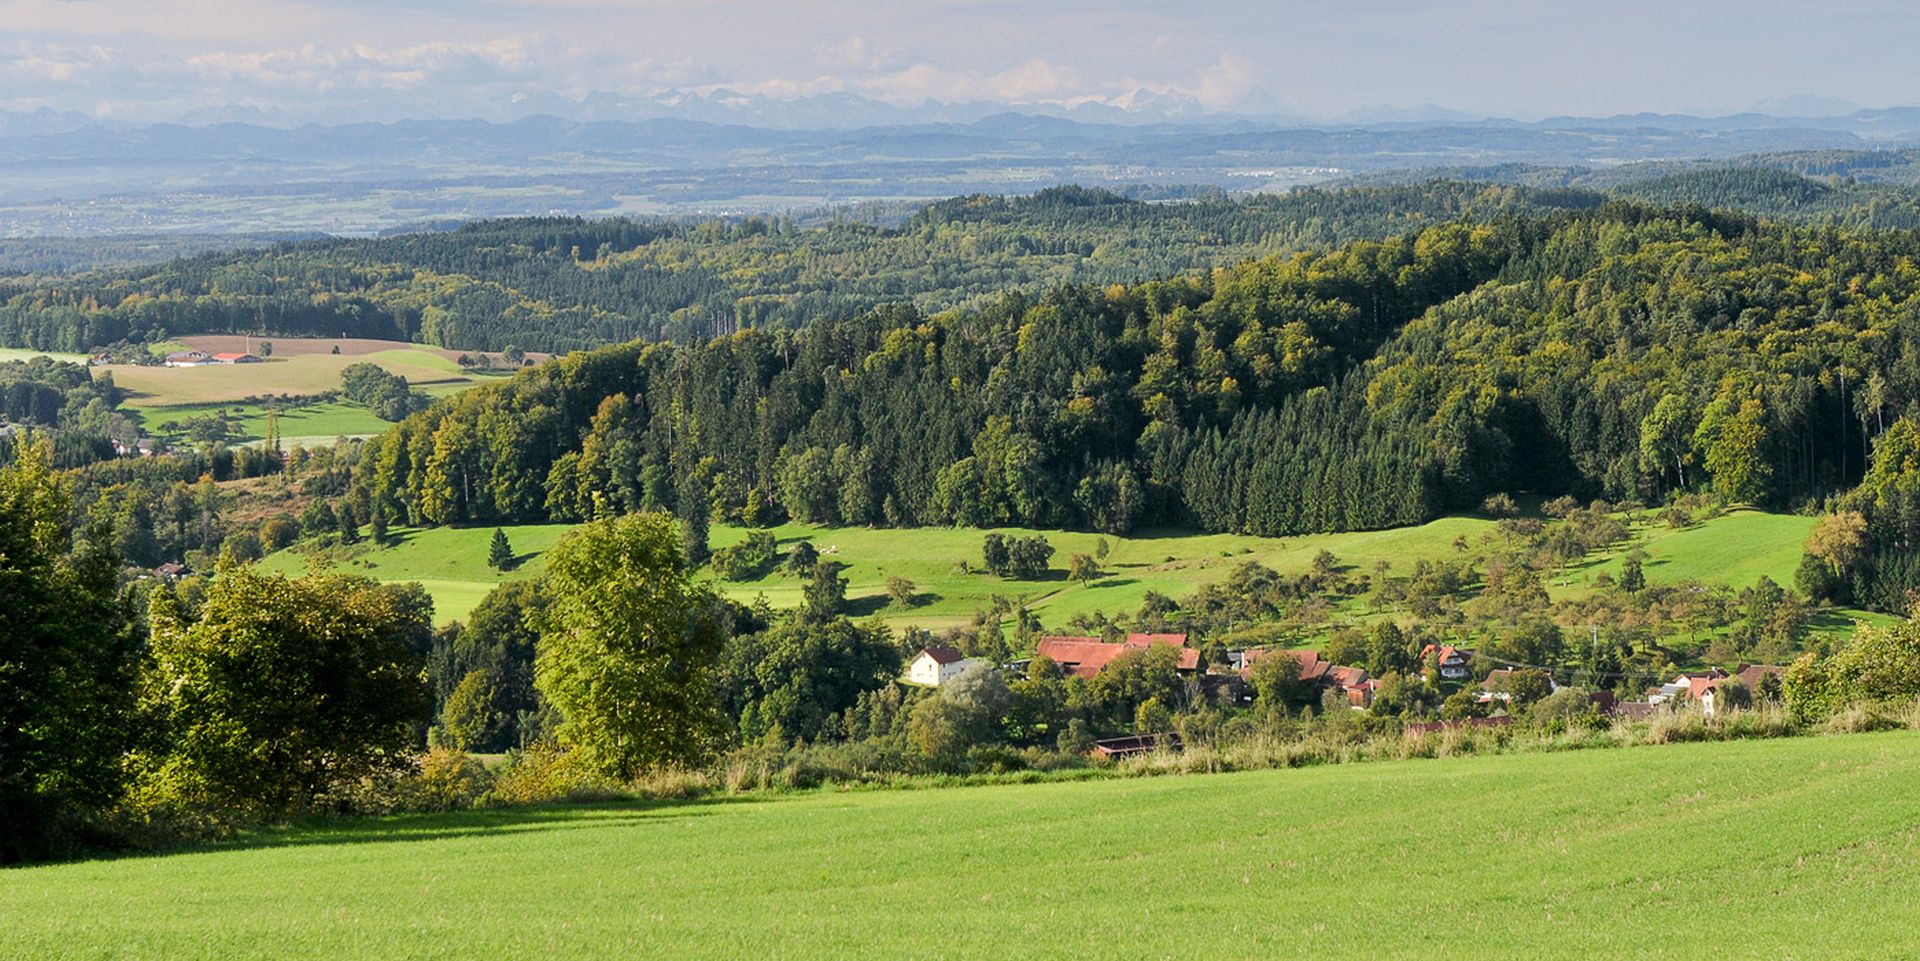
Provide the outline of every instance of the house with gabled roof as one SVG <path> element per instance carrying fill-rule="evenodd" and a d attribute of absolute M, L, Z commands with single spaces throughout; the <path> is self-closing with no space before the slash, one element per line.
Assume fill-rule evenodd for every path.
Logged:
<path fill-rule="evenodd" d="M 1473 651 L 1466 649 L 1457 648 L 1452 645 L 1441 645 L 1427 644 L 1420 652 L 1419 658 L 1423 666 L 1430 656 L 1437 656 L 1439 676 L 1442 680 L 1459 682 L 1468 680 L 1471 676 L 1470 661 Z"/>
<path fill-rule="evenodd" d="M 933 645 L 922 649 L 909 663 L 906 678 L 909 682 L 935 688 L 983 662 L 978 659 L 968 658 L 954 648 L 938 645 Z"/>

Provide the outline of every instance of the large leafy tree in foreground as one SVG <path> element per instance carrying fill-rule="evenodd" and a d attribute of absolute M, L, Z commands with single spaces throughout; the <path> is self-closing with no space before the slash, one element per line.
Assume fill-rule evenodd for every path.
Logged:
<path fill-rule="evenodd" d="M 408 594 L 359 578 L 313 577 L 294 580 L 237 567 L 223 571 L 210 588 L 199 617 L 189 617 L 169 590 L 155 591 L 150 608 L 153 662 L 151 696 L 164 725 L 167 747 L 154 772 L 164 793 L 180 800 L 235 808 L 281 812 L 307 808 L 331 789 L 407 761 L 429 703 L 417 641 L 429 628 L 432 613 Z"/>
<path fill-rule="evenodd" d="M 544 615 L 535 676 L 539 691 L 563 716 L 557 734 L 589 768 L 609 777 L 629 778 L 651 767 L 697 762 L 708 753 L 722 729 L 712 677 L 724 636 L 715 616 L 716 599 L 709 589 L 692 582 L 675 522 L 669 514 L 644 513 L 590 523 L 569 534 L 551 551 L 545 593 L 551 599 Z"/>
<path fill-rule="evenodd" d="M 50 445 L 26 444 L 14 464 L 0 471 L 0 862 L 50 854 L 81 825 L 87 813 L 116 799 L 121 788 L 120 761 L 127 742 L 134 687 L 134 643 L 124 606 L 116 602 L 117 561 L 103 547 L 106 537 L 87 537 L 76 542 L 68 532 L 69 495 L 50 467 Z"/>

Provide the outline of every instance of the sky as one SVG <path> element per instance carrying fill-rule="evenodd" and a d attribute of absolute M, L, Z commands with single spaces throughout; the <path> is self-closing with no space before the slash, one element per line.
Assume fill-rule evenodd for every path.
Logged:
<path fill-rule="evenodd" d="M 1223 0 L 1219 2 L 932 0 L 80 0 L 0 0 L 0 110 L 56 109 L 130 121 L 175 120 L 236 106 L 284 117 L 498 116 L 597 93 L 641 97 L 726 90 L 778 99 L 849 93 L 903 107 L 930 101 L 1068 105 L 1095 102 L 1131 109 L 1177 101 L 1193 111 L 1332 117 L 1378 107 L 1436 104 L 1470 113 L 1521 118 L 1642 112 L 1729 113 L 1771 100 L 1810 95 L 1875 107 L 1920 102 L 1911 52 L 1920 45 L 1920 4 L 1882 0 L 1787 3 L 1774 0 L 1611 0 L 1602 3 L 1541 0 Z"/>

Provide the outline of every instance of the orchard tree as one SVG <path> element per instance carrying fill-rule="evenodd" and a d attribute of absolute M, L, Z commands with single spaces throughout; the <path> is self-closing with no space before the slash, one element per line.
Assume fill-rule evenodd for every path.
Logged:
<path fill-rule="evenodd" d="M 722 647 L 723 633 L 714 616 L 716 600 L 710 589 L 694 582 L 671 515 L 644 513 L 592 522 L 568 534 L 550 553 L 536 672 L 537 689 L 562 715 L 557 735 L 592 771 L 623 780 L 664 765 L 698 763 L 711 753 L 723 721 L 714 698 L 713 668 Z"/>
<path fill-rule="evenodd" d="M 796 576 L 810 576 L 815 566 L 819 561 L 819 553 L 810 541 L 803 540 L 796 543 L 789 552 L 784 566 L 787 573 Z"/>
<path fill-rule="evenodd" d="M 1082 553 L 1075 553 L 1070 556 L 1068 572 L 1068 579 L 1076 583 L 1087 584 L 1101 576 L 1099 565 L 1091 555 Z"/>

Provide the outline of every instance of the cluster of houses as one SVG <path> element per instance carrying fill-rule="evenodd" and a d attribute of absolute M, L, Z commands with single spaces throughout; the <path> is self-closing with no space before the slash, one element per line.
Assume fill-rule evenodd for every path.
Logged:
<path fill-rule="evenodd" d="M 165 367 L 194 367 L 239 364 L 261 363 L 265 359 L 252 353 L 240 352 L 210 353 L 198 350 L 167 353 L 162 361 Z"/>
<path fill-rule="evenodd" d="M 1381 684 L 1363 668 L 1332 664 L 1318 650 L 1257 649 L 1230 652 L 1226 671 L 1202 675 L 1203 687 L 1237 684 L 1242 700 L 1252 700 L 1245 683 L 1261 658 L 1288 655 L 1298 663 L 1300 679 L 1344 701 L 1355 710 L 1369 709 Z M 1712 715 L 1722 699 L 1720 686 L 1735 681 L 1758 693 L 1769 676 L 1783 676 L 1784 667 L 1744 664 L 1732 674 L 1719 668 L 1680 674 L 1673 681 L 1649 690 L 1644 701 L 1620 701 L 1608 690 L 1593 694 L 1595 706 L 1604 715 L 1633 718 L 1650 716 L 1668 705 L 1697 702 L 1705 713 Z M 1091 680 L 1122 654 L 1164 644 L 1177 650 L 1176 670 L 1183 675 L 1201 675 L 1200 652 L 1180 633 L 1131 633 L 1118 642 L 1087 636 L 1043 636 L 1036 645 L 1035 657 L 1046 657 L 1067 674 Z M 908 665 L 906 681 L 935 688 L 984 662 L 946 646 L 930 646 L 919 652 Z M 1443 644 L 1425 646 L 1419 661 L 1436 665 L 1441 680 L 1462 683 L 1472 680 L 1472 650 Z M 1483 705 L 1510 704 L 1513 697 L 1503 680 L 1523 669 L 1496 668 L 1481 681 L 1475 699 Z M 1152 749 L 1146 743 L 1110 746 L 1120 753 Z M 1510 723 L 1510 717 L 1478 718 L 1477 723 L 1491 724 Z M 1415 725 L 1409 730 L 1449 726 L 1455 722 L 1438 722 L 1432 725 Z M 1559 689 L 1549 677 L 1549 691 Z"/>

